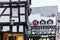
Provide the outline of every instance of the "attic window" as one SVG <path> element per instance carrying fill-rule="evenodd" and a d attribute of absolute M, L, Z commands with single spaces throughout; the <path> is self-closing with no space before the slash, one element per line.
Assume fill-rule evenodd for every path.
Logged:
<path fill-rule="evenodd" d="M 40 24 L 46 24 L 46 21 L 42 19 L 40 22 Z"/>
<path fill-rule="evenodd" d="M 36 27 L 37 27 L 39 22 L 36 20 L 33 21 L 33 26 Z"/>
<path fill-rule="evenodd" d="M 53 24 L 53 20 L 49 19 L 47 22 L 47 24 Z"/>

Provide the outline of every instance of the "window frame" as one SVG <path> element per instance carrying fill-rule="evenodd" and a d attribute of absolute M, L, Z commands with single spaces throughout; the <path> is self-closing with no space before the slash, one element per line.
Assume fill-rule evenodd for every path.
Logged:
<path fill-rule="evenodd" d="M 2 26 L 2 29 L 3 29 L 3 27 L 6 27 L 6 28 L 9 27 L 9 30 L 8 31 L 10 31 L 10 26 Z M 5 29 L 5 28 L 4 28 Z M 6 30 L 5 30 L 6 31 Z"/>
<path fill-rule="evenodd" d="M 19 13 L 18 14 L 19 10 L 18 12 L 19 8 L 17 7 L 11 7 L 11 13 L 12 11 L 11 15 L 13 19 L 13 17 L 18 17 Z M 17 16 L 13 16 L 13 10 L 14 8 L 17 8 L 18 13 L 17 11 Z"/>
<path fill-rule="evenodd" d="M 24 15 L 20 15 L 20 22 L 26 22 L 26 16 Z M 22 21 L 23 18 L 21 17 L 24 16 L 24 21 Z M 22 18 L 22 19 L 21 20 L 21 18 Z"/>
<path fill-rule="evenodd" d="M 60 35 L 60 26 L 58 26 L 58 32 Z"/>
<path fill-rule="evenodd" d="M 13 33 L 16 32 L 19 32 L 17 30 L 17 25 L 16 27 L 16 30 L 14 32 L 13 31 L 13 28 L 15 28 L 15 27 L 13 27 L 14 25 L 15 26 L 14 24 L 12 27 L 12 31 Z"/>
<path fill-rule="evenodd" d="M 49 19 L 47 22 L 47 24 L 52 24 L 53 24 L 53 20 Z M 50 23 L 49 22 L 50 20 Z"/>
<path fill-rule="evenodd" d="M 42 19 L 40 22 L 41 25 L 45 25 L 46 23 L 46 21 Z M 42 20 L 44 23 L 45 24 L 41 24 Z"/>
<path fill-rule="evenodd" d="M 19 25 L 18 30 L 19 33 L 22 32 L 24 32 L 24 25 Z M 19 26 L 23 26 L 23 27 L 22 31 L 19 32 L 19 27 L 22 28 Z"/>
<path fill-rule="evenodd" d="M 34 19 L 33 24 L 39 24 L 39 23 L 36 19 L 35 21 Z"/>
<path fill-rule="evenodd" d="M 19 8 L 20 10 L 20 15 L 24 15 L 23 14 L 25 15 L 25 7 L 21 7 Z M 21 13 L 21 8 L 24 8 L 24 13 Z"/>

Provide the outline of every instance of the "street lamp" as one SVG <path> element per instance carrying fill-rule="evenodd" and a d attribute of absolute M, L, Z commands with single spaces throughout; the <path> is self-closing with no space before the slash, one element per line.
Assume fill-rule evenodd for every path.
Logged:
<path fill-rule="evenodd" d="M 16 20 L 10 19 L 10 24 L 11 36 L 11 40 L 13 40 L 12 28 L 14 24 L 14 21 Z"/>

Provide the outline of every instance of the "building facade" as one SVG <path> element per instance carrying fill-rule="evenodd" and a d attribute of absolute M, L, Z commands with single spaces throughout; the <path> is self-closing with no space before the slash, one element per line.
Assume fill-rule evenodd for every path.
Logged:
<path fill-rule="evenodd" d="M 29 22 L 30 26 L 28 26 L 28 40 L 56 40 L 56 32 L 57 22 L 56 18 L 57 20 L 57 7 L 55 6 L 51 6 L 49 7 L 44 7 L 38 8 L 40 7 L 34 8 L 32 8 L 32 13 L 29 17 Z"/>
<path fill-rule="evenodd" d="M 0 40 L 26 40 L 27 28 L 27 22 L 28 18 L 27 17 L 29 16 L 30 12 L 31 8 L 30 10 L 31 0 L 5 0 L 7 1 L 3 0 L 5 1 L 1 0 L 3 1 L 0 0 Z"/>
<path fill-rule="evenodd" d="M 29 32 L 28 30 L 29 38 L 29 39 L 34 40 L 55 40 L 56 36 L 56 17 L 45 17 L 41 16 L 43 17 L 36 15 L 34 15 L 35 17 L 32 16 L 32 19 L 30 15 L 29 19 L 31 26 L 31 27 L 28 28 Z M 31 22 L 30 20 L 31 18 Z M 38 20 L 38 18 L 39 18 L 39 19 Z"/>
<path fill-rule="evenodd" d="M 58 13 L 57 16 L 57 24 L 56 35 L 56 40 L 59 40 L 60 38 L 60 13 Z"/>

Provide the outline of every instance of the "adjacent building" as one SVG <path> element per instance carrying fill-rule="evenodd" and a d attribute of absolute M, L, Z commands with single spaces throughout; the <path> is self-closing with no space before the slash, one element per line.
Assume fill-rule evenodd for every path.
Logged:
<path fill-rule="evenodd" d="M 57 20 L 57 15 L 58 9 L 57 11 L 57 6 L 49 6 L 45 7 L 38 7 L 32 8 L 32 12 L 30 16 L 29 17 L 29 22 L 30 26 L 28 26 L 28 36 L 29 40 L 56 40 L 56 32 L 57 22 L 56 18 Z"/>
<path fill-rule="evenodd" d="M 60 38 L 60 13 L 58 13 L 57 16 L 57 25 L 56 29 L 57 27 L 56 32 L 56 40 L 59 40 Z"/>
<path fill-rule="evenodd" d="M 31 0 L 1 0 L 3 1 L 0 0 L 0 40 L 26 40 L 27 30 L 27 19 L 29 18 L 27 18 L 30 13 L 31 8 L 30 10 Z"/>

